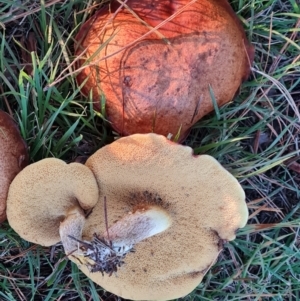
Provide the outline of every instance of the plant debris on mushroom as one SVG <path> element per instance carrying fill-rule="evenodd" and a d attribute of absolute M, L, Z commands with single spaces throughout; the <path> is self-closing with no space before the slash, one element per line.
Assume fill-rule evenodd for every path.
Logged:
<path fill-rule="evenodd" d="M 65 251 L 69 255 L 82 255 L 86 258 L 91 259 L 84 262 L 91 272 L 100 272 L 103 276 L 105 272 L 111 276 L 113 272 L 117 272 L 117 268 L 121 266 L 124 262 L 124 258 L 128 252 L 134 252 L 134 246 L 141 241 L 166 230 L 171 224 L 171 219 L 167 212 L 158 206 L 153 206 L 142 204 L 141 208 L 124 216 L 110 227 L 100 236 L 95 233 L 90 241 L 84 241 L 80 240 L 82 234 L 83 224 L 79 223 L 77 219 L 66 219 L 60 226 L 60 234 Z M 80 231 L 74 225 L 81 224 Z M 75 233 L 71 229 L 76 229 Z M 71 242 L 73 239 L 73 245 Z"/>
<path fill-rule="evenodd" d="M 16 124 L 12 118 L 5 112 L 0 110 L 0 223 L 6 220 L 6 205 L 8 189 L 10 184 L 14 178 L 28 163 L 28 156 L 27 147 L 25 142 L 22 138 L 18 128 Z"/>
<path fill-rule="evenodd" d="M 121 1 L 113 1 L 102 9 L 82 26 L 76 38 L 77 41 L 75 55 L 79 57 L 76 68 L 81 68 L 76 80 L 82 86 L 83 95 L 92 95 L 96 109 L 100 109 L 100 103 L 104 95 L 105 99 L 107 117 L 114 129 L 122 135 L 153 132 L 167 136 L 169 134 L 175 135 L 180 132 L 180 141 L 184 138 L 192 125 L 205 115 L 214 110 L 213 96 L 220 106 L 232 100 L 242 81 L 248 76 L 253 55 L 253 48 L 248 42 L 241 24 L 227 0 L 159 0 L 129 0 L 120 8 Z"/>

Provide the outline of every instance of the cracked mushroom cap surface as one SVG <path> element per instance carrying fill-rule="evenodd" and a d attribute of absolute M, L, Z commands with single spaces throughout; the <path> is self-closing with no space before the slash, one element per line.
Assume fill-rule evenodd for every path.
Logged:
<path fill-rule="evenodd" d="M 77 64 L 78 68 L 87 65 L 77 76 L 78 85 L 84 84 L 81 91 L 85 95 L 92 93 L 96 109 L 100 109 L 100 100 L 103 93 L 106 100 L 106 111 L 108 119 L 115 130 L 122 135 L 153 132 L 167 136 L 170 132 L 174 136 L 180 131 L 180 139 L 183 140 L 192 125 L 205 115 L 214 110 L 211 92 L 220 106 L 232 100 L 242 81 L 248 77 L 254 50 L 248 41 L 241 24 L 227 0 L 159 0 L 129 0 L 125 2 L 135 15 L 126 8 L 119 9 L 119 2 L 115 1 L 103 8 L 82 26 L 76 38 L 78 44 L 74 55 L 81 56 Z M 150 33 L 148 32 L 157 26 L 161 26 Z"/>
<path fill-rule="evenodd" d="M 61 160 L 53 158 L 47 158 L 30 165 L 23 169 L 15 178 L 11 184 L 8 195 L 7 206 L 7 216 L 10 226 L 25 240 L 45 246 L 50 246 L 58 243 L 61 239 L 59 233 L 59 226 L 69 214 L 73 214 L 77 212 L 84 214 L 84 212 L 92 209 L 98 200 L 99 190 L 94 176 L 90 169 L 83 165 L 78 163 L 73 163 L 67 164 Z"/>
<path fill-rule="evenodd" d="M 25 142 L 22 138 L 19 130 L 16 124 L 12 118 L 6 113 L 0 110 L 0 223 L 6 220 L 6 207 L 7 197 L 9 186 L 12 181 L 17 174 L 28 164 L 28 156 L 27 147 Z"/>
<path fill-rule="evenodd" d="M 213 158 L 207 155 L 195 156 L 191 148 L 171 142 L 162 136 L 154 134 L 136 134 L 118 140 L 102 148 L 89 158 L 86 164 L 93 172 L 97 180 L 100 191 L 100 200 L 86 221 L 83 231 L 83 240 L 90 241 L 95 233 L 105 233 L 104 211 L 102 199 L 106 198 L 107 219 L 109 227 L 129 213 L 151 205 L 157 206 L 166 211 L 171 220 L 171 225 L 163 232 L 146 239 L 136 244 L 134 253 L 128 253 L 124 259 L 125 264 L 121 266 L 115 274 L 103 276 L 100 272 L 90 272 L 83 263 L 85 259 L 69 256 L 71 260 L 75 261 L 83 272 L 106 290 L 127 299 L 138 300 L 166 300 L 178 298 L 188 294 L 200 283 L 203 277 L 211 266 L 215 262 L 224 242 L 234 239 L 238 228 L 244 227 L 247 221 L 248 215 L 244 192 L 237 180 L 228 172 Z"/>

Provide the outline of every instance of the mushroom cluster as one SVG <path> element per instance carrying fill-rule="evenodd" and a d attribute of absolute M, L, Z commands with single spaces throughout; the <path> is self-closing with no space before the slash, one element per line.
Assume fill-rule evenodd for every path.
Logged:
<path fill-rule="evenodd" d="M 244 192 L 236 179 L 213 158 L 207 155 L 195 156 L 191 148 L 171 142 L 161 135 L 151 134 L 135 134 L 118 140 L 102 148 L 89 158 L 85 165 L 74 163 L 67 164 L 57 159 L 44 159 L 25 168 L 16 177 L 9 188 L 7 211 L 9 223 L 20 236 L 32 242 L 47 246 L 61 241 L 69 258 L 76 263 L 85 274 L 106 290 L 127 299 L 138 300 L 167 300 L 181 297 L 191 292 L 201 281 L 204 275 L 215 261 L 225 242 L 234 239 L 236 231 L 247 223 L 248 214 Z"/>
<path fill-rule="evenodd" d="M 14 178 L 28 163 L 28 159 L 27 146 L 22 138 L 18 128 L 13 119 L 5 112 L 0 110 L 0 223 L 6 220 L 6 203 L 8 190 L 10 184 Z"/>
<path fill-rule="evenodd" d="M 80 70 L 77 77 L 78 84 L 82 86 L 82 94 L 92 96 L 95 108 L 100 109 L 104 96 L 107 117 L 114 129 L 122 135 L 153 132 L 164 135 L 178 135 L 180 140 L 184 139 L 192 125 L 205 115 L 214 110 L 214 98 L 219 106 L 232 100 L 242 81 L 248 77 L 253 56 L 253 48 L 248 42 L 242 26 L 227 0 L 128 0 L 123 2 L 114 0 L 109 6 L 104 7 L 82 26 L 76 37 L 76 45 L 77 66 Z"/>

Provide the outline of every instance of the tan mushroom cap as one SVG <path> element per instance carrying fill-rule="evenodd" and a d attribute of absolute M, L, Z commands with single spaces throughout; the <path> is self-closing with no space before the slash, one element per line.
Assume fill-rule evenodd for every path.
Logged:
<path fill-rule="evenodd" d="M 10 225 L 22 238 L 31 242 L 46 246 L 52 245 L 60 241 L 59 230 L 60 223 L 67 217 L 69 213 L 73 214 L 74 208 L 78 211 L 88 210 L 94 207 L 98 199 L 98 186 L 91 170 L 82 164 L 76 163 L 67 164 L 61 160 L 53 158 L 48 158 L 30 165 L 25 168 L 16 176 L 9 189 L 7 204 L 7 217 Z"/>
<path fill-rule="evenodd" d="M 7 195 L 10 183 L 14 178 L 28 163 L 28 155 L 27 148 L 26 144 L 22 138 L 18 128 L 14 120 L 6 113 L 0 110 L 0 223 L 6 220 L 6 205 Z"/>
<path fill-rule="evenodd" d="M 158 206 L 166 210 L 172 221 L 168 229 L 161 233 L 146 239 L 135 245 L 135 253 L 130 253 L 126 255 L 124 264 L 110 277 L 99 272 L 93 273 L 72 256 L 68 257 L 77 263 L 83 272 L 106 290 L 127 299 L 138 300 L 167 300 L 181 297 L 191 292 L 201 281 L 207 271 L 215 261 L 222 248 L 222 241 L 234 240 L 237 229 L 246 225 L 248 214 L 244 192 L 236 179 L 228 172 L 213 158 L 207 155 L 194 156 L 191 148 L 173 143 L 162 136 L 154 134 L 138 134 L 122 138 L 99 150 L 89 158 L 86 164 L 93 172 L 97 179 L 100 191 L 100 200 L 106 197 L 107 202 L 108 226 L 110 227 L 128 213 L 150 205 Z M 105 233 L 103 202 L 99 201 L 86 221 L 83 231 L 83 240 L 91 241 L 94 233 Z M 80 257 L 81 263 L 85 260 Z"/>
<path fill-rule="evenodd" d="M 83 94 L 87 95 L 92 91 L 95 107 L 99 110 L 102 93 L 106 99 L 106 114 L 113 128 L 122 135 L 153 132 L 167 136 L 170 132 L 174 137 L 181 128 L 181 140 L 186 135 L 192 125 L 205 115 L 214 110 L 209 85 L 213 90 L 215 98 L 219 106 L 232 100 L 243 79 L 247 78 L 250 70 L 249 63 L 253 57 L 253 48 L 247 41 L 243 28 L 227 0 L 198 0 L 191 4 L 192 0 L 159 0 L 129 0 L 125 2 L 146 25 L 124 8 L 116 13 L 119 3 L 115 1 L 101 10 L 82 26 L 76 38 L 78 45 L 75 55 L 83 55 L 76 67 L 89 65 L 77 75 L 78 84 L 85 83 L 82 89 Z M 150 29 L 155 27 L 187 5 L 185 9 L 163 25 L 156 32 L 148 33 Z"/>

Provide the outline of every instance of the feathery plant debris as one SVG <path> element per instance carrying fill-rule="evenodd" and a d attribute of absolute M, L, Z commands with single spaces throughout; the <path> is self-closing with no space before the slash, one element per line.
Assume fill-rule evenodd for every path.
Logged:
<path fill-rule="evenodd" d="M 255 47 L 255 58 L 250 79 L 244 83 L 234 101 L 224 106 L 197 123 L 185 143 L 194 148 L 196 154 L 206 153 L 212 155 L 237 177 L 245 189 L 250 215 L 249 224 L 239 232 L 236 240 L 226 245 L 218 260 L 195 291 L 181 300 L 300 300 L 300 294 L 300 240 L 299 236 L 300 214 L 300 155 L 299 150 L 300 130 L 300 4 L 294 0 L 230 0 L 231 4 L 241 20 L 251 41 Z M 28 145 L 32 162 L 48 157 L 58 157 L 68 162 L 83 160 L 101 146 L 114 140 L 116 136 L 105 119 L 105 99 L 101 99 L 102 112 L 95 112 L 92 107 L 91 96 L 82 97 L 74 77 L 73 38 L 81 24 L 107 1 L 17 0 L 0 0 L 0 107 L 15 118 Z M 0 300 L 120 300 L 86 278 L 75 265 L 67 260 L 60 244 L 47 249 L 21 240 L 5 222 L 0 228 Z M 65 78 L 57 82 L 57 78 Z"/>
<path fill-rule="evenodd" d="M 71 236 L 68 237 L 79 243 L 79 248 L 86 260 L 86 262 L 81 263 L 86 265 L 91 273 L 100 272 L 103 276 L 105 272 L 110 276 L 118 270 L 124 263 L 125 256 L 130 252 L 134 252 L 133 246 L 128 247 L 130 248 L 125 248 L 125 246 L 119 247 L 114 247 L 112 242 L 94 233 L 93 238 L 90 242 L 83 241 Z"/>

